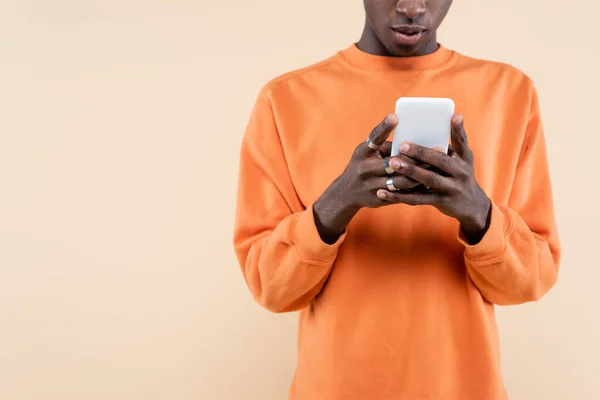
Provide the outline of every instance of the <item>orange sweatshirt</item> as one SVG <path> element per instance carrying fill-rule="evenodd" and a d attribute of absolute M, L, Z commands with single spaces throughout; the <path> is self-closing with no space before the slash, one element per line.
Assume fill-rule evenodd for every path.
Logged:
<path fill-rule="evenodd" d="M 556 282 L 560 254 L 542 124 L 536 92 L 530 79 L 512 66 L 465 57 L 444 47 L 427 56 L 408 58 L 392 58 L 369 55 L 353 45 L 321 63 L 279 77 L 262 88 L 242 142 L 237 214 L 233 243 L 250 291 L 259 304 L 275 312 L 300 311 L 298 362 L 289 398 L 297 400 L 392 400 L 401 399 L 486 400 L 507 399 L 500 370 L 498 336 L 493 305 L 511 305 L 537 300 Z M 414 207 L 399 205 L 360 210 L 336 244 L 323 243 L 314 224 L 312 205 L 343 171 L 353 151 L 388 112 L 393 112 L 395 102 L 400 96 L 449 97 L 455 101 L 457 112 L 461 112 L 475 159 L 476 179 L 492 201 L 491 226 L 481 242 L 471 247 L 462 238 L 457 221 L 428 206 Z"/>

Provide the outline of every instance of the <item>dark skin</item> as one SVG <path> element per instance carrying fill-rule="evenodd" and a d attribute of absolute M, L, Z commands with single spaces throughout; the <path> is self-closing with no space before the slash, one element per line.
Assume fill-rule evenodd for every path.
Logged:
<path fill-rule="evenodd" d="M 357 44 L 358 48 L 370 54 L 385 56 L 407 57 L 412 56 L 420 56 L 432 53 L 437 50 L 438 46 L 436 35 L 437 30 L 447 14 L 452 4 L 452 0 L 364 0 L 364 6 L 366 14 L 365 25 L 361 38 Z M 406 31 L 408 27 L 417 27 L 425 32 L 417 43 L 408 45 L 401 42 L 396 36 L 395 31 Z"/>
<path fill-rule="evenodd" d="M 489 226 L 491 211 L 491 201 L 475 179 L 473 154 L 469 146 L 462 116 L 457 114 L 452 117 L 451 149 L 448 154 L 411 143 L 404 143 L 401 147 L 401 155 L 390 159 L 391 144 L 387 140 L 398 121 L 396 114 L 390 114 L 370 132 L 369 139 L 380 148 L 372 149 L 364 142 L 358 145 L 344 171 L 315 203 L 314 208 L 315 221 L 321 238 L 327 243 L 335 243 L 357 212 L 363 208 L 376 208 L 397 204 L 404 204 L 417 207 L 428 205 L 457 220 L 470 243 L 475 244 L 482 240 Z M 450 8 L 453 0 L 364 0 L 367 17 L 363 34 L 357 45 L 362 51 L 375 55 L 401 57 L 426 55 L 437 50 L 436 31 Z M 387 157 L 394 172 L 394 186 L 400 190 L 392 192 L 387 189 L 386 182 L 388 175 L 384 168 L 384 161 Z M 415 30 L 418 34 L 418 40 L 408 39 L 403 34 L 414 34 Z"/>

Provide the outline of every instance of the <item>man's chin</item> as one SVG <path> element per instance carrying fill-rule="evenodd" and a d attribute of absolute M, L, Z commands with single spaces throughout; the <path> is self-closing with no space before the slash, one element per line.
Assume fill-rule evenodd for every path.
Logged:
<path fill-rule="evenodd" d="M 393 56 L 400 57 L 411 57 L 418 56 L 420 52 L 420 46 L 413 46 L 399 45 L 395 43 L 388 47 Z"/>

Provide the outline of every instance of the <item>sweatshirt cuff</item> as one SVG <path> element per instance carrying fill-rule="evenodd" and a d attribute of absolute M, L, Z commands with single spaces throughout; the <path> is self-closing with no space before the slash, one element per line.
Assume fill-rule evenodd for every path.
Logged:
<path fill-rule="evenodd" d="M 298 214 L 298 218 L 293 221 L 288 232 L 290 243 L 295 247 L 299 257 L 305 261 L 320 263 L 330 263 L 334 261 L 337 255 L 339 248 L 345 239 L 347 232 L 345 231 L 334 244 L 326 244 L 321 238 L 318 232 L 314 218 L 313 208 L 312 204 L 308 209 Z"/>
<path fill-rule="evenodd" d="M 464 254 L 466 258 L 475 262 L 493 262 L 504 254 L 506 247 L 505 238 L 510 226 L 510 221 L 509 216 L 504 213 L 501 208 L 492 201 L 491 218 L 489 228 L 480 242 L 474 245 L 470 245 L 462 229 L 459 229 L 459 233 L 458 238 L 465 248 Z"/>

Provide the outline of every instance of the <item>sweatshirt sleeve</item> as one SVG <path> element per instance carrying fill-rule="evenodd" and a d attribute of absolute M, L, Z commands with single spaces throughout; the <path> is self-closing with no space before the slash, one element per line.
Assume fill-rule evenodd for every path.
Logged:
<path fill-rule="evenodd" d="M 467 269 L 471 279 L 485 298 L 492 303 L 500 305 L 513 305 L 538 300 L 554 285 L 557 279 L 561 251 L 553 207 L 553 199 L 543 130 L 536 91 L 533 89 L 530 115 L 519 162 L 508 204 L 498 204 L 492 201 L 491 221 L 488 231 L 479 243 L 472 246 L 468 245 L 461 231 L 460 238 L 465 247 L 464 257 Z"/>
<path fill-rule="evenodd" d="M 240 162 L 236 215 L 234 231 L 234 248 L 248 286 L 255 300 L 267 309 L 276 312 L 296 311 L 306 307 L 321 290 L 330 273 L 345 234 L 332 246 L 323 242 L 316 228 L 312 204 L 305 208 L 297 195 L 290 175 L 278 130 L 271 102 L 263 90 L 255 104 L 242 142 Z"/>

